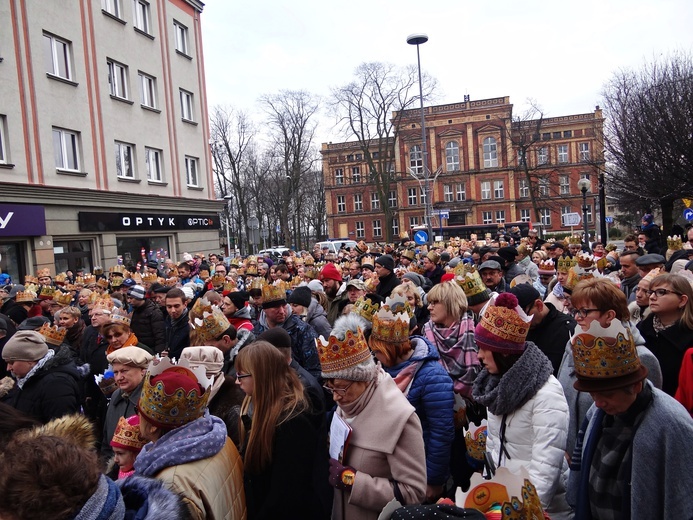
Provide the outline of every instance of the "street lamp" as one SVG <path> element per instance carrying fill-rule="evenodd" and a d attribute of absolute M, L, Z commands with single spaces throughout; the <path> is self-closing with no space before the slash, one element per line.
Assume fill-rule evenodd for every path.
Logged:
<path fill-rule="evenodd" d="M 418 73 L 420 96 L 421 126 L 423 170 L 424 176 L 425 208 L 425 213 L 424 217 L 426 222 L 429 244 L 433 244 L 433 239 L 431 223 L 432 212 L 430 182 L 429 178 L 430 176 L 427 164 L 427 148 L 426 143 L 425 120 L 423 101 L 423 94 L 421 68 L 419 46 L 427 42 L 429 37 L 425 34 L 413 34 L 407 37 L 407 43 L 411 45 L 415 45 L 417 50 L 417 57 Z"/>
<path fill-rule="evenodd" d="M 582 210 L 585 241 L 589 249 L 591 249 L 589 246 L 589 235 L 587 219 L 587 212 L 588 208 L 586 202 L 587 193 L 591 186 L 591 182 L 587 178 L 583 178 L 578 181 L 577 185 L 582 194 L 583 201 Z"/>

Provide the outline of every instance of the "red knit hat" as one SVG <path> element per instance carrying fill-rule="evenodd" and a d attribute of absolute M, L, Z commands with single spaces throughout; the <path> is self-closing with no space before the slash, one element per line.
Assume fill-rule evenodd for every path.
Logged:
<path fill-rule="evenodd" d="M 329 262 L 321 269 L 320 276 L 321 280 L 325 280 L 330 279 L 335 280 L 341 282 L 343 281 L 342 276 L 336 266 L 333 263 Z"/>
<path fill-rule="evenodd" d="M 489 306 L 475 329 L 475 340 L 478 346 L 485 349 L 503 354 L 518 354 L 524 351 L 526 338 L 528 333 L 531 320 L 519 306 L 517 297 L 510 293 L 502 293 L 496 299 L 493 305 Z"/>
<path fill-rule="evenodd" d="M 456 275 L 452 272 L 448 272 L 444 274 L 443 274 L 441 278 L 441 283 L 448 282 L 446 281 L 454 280 L 455 276 Z"/>

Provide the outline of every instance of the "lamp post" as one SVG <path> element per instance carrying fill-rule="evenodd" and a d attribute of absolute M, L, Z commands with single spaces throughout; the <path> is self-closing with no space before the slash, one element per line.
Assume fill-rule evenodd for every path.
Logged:
<path fill-rule="evenodd" d="M 598 179 L 598 194 L 600 209 L 600 227 L 601 243 L 606 246 L 609 238 L 608 235 L 606 220 L 606 207 L 605 184 L 604 172 L 600 171 Z"/>
<path fill-rule="evenodd" d="M 578 181 L 577 185 L 582 194 L 583 203 L 582 206 L 582 212 L 585 241 L 589 249 L 589 235 L 587 219 L 587 212 L 588 208 L 586 202 L 587 193 L 591 186 L 591 182 L 587 179 L 583 178 Z"/>
<path fill-rule="evenodd" d="M 226 207 L 227 211 L 225 216 L 226 224 L 227 246 L 227 256 L 231 259 L 231 242 L 230 238 L 231 234 L 230 230 L 231 216 L 231 207 L 232 195 L 228 194 L 223 197 L 226 202 L 227 202 Z"/>
<path fill-rule="evenodd" d="M 420 95 L 421 125 L 422 151 L 422 157 L 424 180 L 425 203 L 424 216 L 426 223 L 429 244 L 433 244 L 433 239 L 431 222 L 432 212 L 430 182 L 430 173 L 427 164 L 427 148 L 426 143 L 425 120 L 423 101 L 423 94 L 421 68 L 419 45 L 428 42 L 428 36 L 422 33 L 420 34 L 413 34 L 407 37 L 407 43 L 411 45 L 415 45 L 417 50 L 417 57 L 418 75 Z"/>

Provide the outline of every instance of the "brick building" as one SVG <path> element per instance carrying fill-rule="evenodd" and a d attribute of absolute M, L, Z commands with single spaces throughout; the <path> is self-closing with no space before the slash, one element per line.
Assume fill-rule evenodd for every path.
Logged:
<path fill-rule="evenodd" d="M 599 161 L 602 156 L 602 114 L 598 107 L 590 113 L 534 120 L 513 121 L 513 107 L 507 96 L 445 105 L 425 107 L 427 154 L 434 214 L 439 210 L 446 210 L 450 217 L 441 221 L 435 215 L 432 222 L 434 230 L 442 228 L 445 238 L 457 235 L 455 226 L 523 222 L 540 223 L 546 232 L 570 231 L 562 223 L 561 214 L 582 212 L 582 195 L 577 186 L 579 178 L 588 178 L 592 185 L 587 201 L 587 224 L 594 224 Z M 395 235 L 424 223 L 425 193 L 423 187 L 423 159 L 421 151 L 420 109 L 403 112 L 394 145 L 393 182 L 385 201 L 379 199 L 374 184 L 365 173 L 368 169 L 360 142 L 322 144 L 323 169 L 327 202 L 328 232 L 331 237 L 345 237 L 373 242 L 385 240 L 388 225 Z M 383 201 L 393 209 L 393 219 L 386 223 L 381 206 Z M 539 217 L 535 218 L 530 195 L 530 187 L 535 195 Z"/>

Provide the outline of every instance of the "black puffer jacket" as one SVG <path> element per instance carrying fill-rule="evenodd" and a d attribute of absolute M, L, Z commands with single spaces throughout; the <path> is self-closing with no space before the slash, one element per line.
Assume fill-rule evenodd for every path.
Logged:
<path fill-rule="evenodd" d="M 164 318 L 158 305 L 154 302 L 147 299 L 144 305 L 133 310 L 131 325 L 132 330 L 140 342 L 152 348 L 156 353 L 160 353 L 166 349 Z"/>
<path fill-rule="evenodd" d="M 25 382 L 21 390 L 16 386 L 8 396 L 7 403 L 18 410 L 31 416 L 44 424 L 53 419 L 68 414 L 79 412 L 79 390 L 78 385 L 79 375 L 68 346 L 64 344 L 58 352 Z"/>

